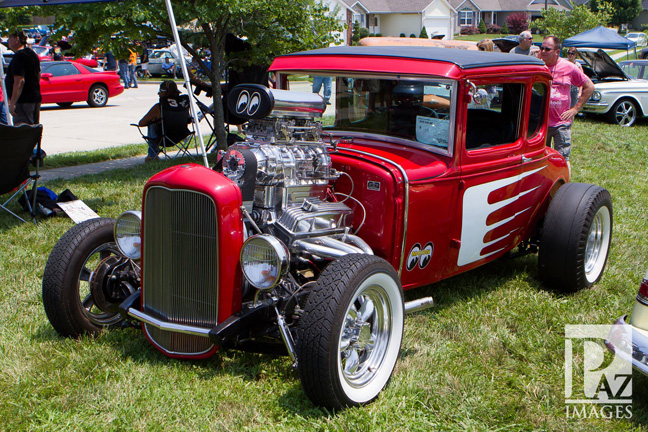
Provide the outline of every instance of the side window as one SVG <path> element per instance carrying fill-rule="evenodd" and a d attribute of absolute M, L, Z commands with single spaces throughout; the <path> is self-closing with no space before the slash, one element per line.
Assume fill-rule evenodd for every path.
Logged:
<path fill-rule="evenodd" d="M 79 71 L 71 64 L 56 64 L 49 67 L 45 72 L 50 73 L 55 77 L 59 77 L 71 75 L 79 74 Z"/>
<path fill-rule="evenodd" d="M 468 106 L 466 129 L 466 150 L 472 150 L 513 143 L 519 139 L 520 123 L 524 86 L 516 83 L 495 83 L 497 84 L 480 85 L 476 86 L 471 95 L 471 100 Z"/>
<path fill-rule="evenodd" d="M 548 98 L 548 90 L 545 84 L 539 83 L 535 83 L 532 89 L 530 105 L 530 109 L 528 127 L 527 138 L 530 138 L 538 133 L 544 121 L 545 104 Z"/>

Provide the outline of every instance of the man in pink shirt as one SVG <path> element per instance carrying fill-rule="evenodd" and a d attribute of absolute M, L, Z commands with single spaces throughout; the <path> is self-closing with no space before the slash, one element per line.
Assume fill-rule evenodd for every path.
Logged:
<path fill-rule="evenodd" d="M 540 57 L 548 67 L 552 76 L 552 86 L 550 94 L 550 99 L 548 129 L 548 146 L 553 139 L 553 147 L 569 161 L 571 146 L 571 126 L 574 118 L 594 91 L 594 86 L 591 80 L 571 62 L 560 57 L 561 40 L 554 36 L 548 36 L 544 40 L 540 49 Z M 570 109 L 570 94 L 572 85 L 582 87 L 582 92 L 575 105 Z"/>

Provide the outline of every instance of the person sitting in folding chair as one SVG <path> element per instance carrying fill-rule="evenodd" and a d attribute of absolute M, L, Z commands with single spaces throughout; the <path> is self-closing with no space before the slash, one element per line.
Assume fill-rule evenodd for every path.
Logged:
<path fill-rule="evenodd" d="M 158 159 L 161 151 L 166 158 L 170 157 L 166 149 L 173 147 L 178 150 L 176 156 L 191 156 L 188 148 L 194 133 L 188 129 L 187 125 L 191 123 L 189 100 L 188 96 L 180 94 L 174 81 L 168 80 L 161 83 L 159 93 L 160 99 L 139 122 L 135 127 L 148 127 L 147 135 L 141 134 L 149 146 L 148 154 L 144 161 L 147 162 Z"/>

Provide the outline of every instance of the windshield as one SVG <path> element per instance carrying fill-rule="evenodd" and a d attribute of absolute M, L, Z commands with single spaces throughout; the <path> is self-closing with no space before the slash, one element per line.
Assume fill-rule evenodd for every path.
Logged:
<path fill-rule="evenodd" d="M 45 56 L 49 53 L 49 49 L 47 47 L 39 46 L 32 46 L 32 49 L 37 55 L 41 56 Z"/>
<path fill-rule="evenodd" d="M 163 51 L 156 51 L 152 53 L 149 58 L 152 59 L 156 59 L 161 57 L 167 52 Z M 168 57 L 171 57 L 171 55 L 168 55 Z"/>
<path fill-rule="evenodd" d="M 450 152 L 452 115 L 457 84 L 450 80 L 407 77 L 376 77 L 357 75 L 317 76 L 286 74 L 286 80 L 279 80 L 284 84 L 283 88 L 294 91 L 317 92 L 329 101 L 322 120 L 325 129 L 362 134 L 378 134 L 407 140 L 429 149 L 435 149 L 445 153 Z"/>

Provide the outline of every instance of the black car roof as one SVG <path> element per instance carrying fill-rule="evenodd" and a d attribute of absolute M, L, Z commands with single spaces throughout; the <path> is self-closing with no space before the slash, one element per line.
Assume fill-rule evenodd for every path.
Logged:
<path fill-rule="evenodd" d="M 342 56 L 362 56 L 385 57 L 425 60 L 453 63 L 462 69 L 468 69 L 492 66 L 535 65 L 543 66 L 544 62 L 537 58 L 530 56 L 468 50 L 430 47 L 406 46 L 338 46 L 289 54 L 286 56 L 325 56 L 329 55 Z"/>

